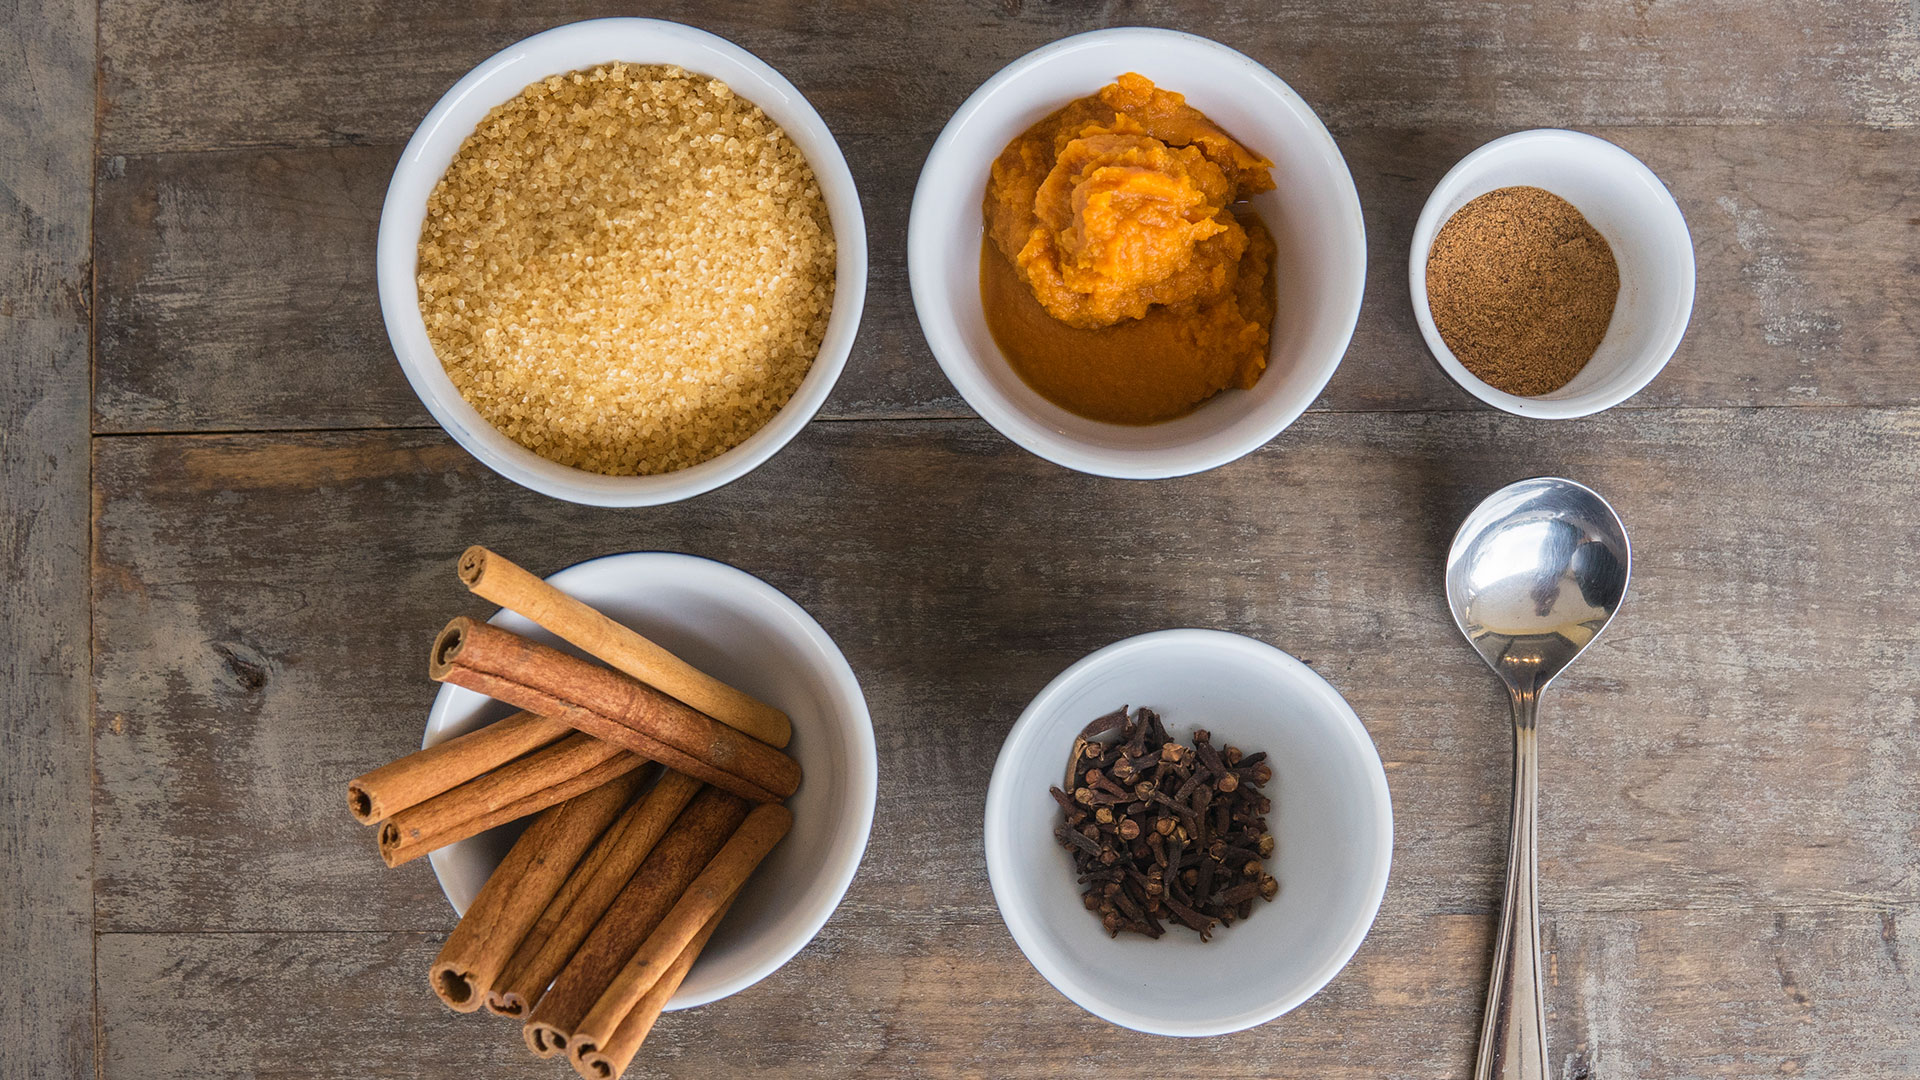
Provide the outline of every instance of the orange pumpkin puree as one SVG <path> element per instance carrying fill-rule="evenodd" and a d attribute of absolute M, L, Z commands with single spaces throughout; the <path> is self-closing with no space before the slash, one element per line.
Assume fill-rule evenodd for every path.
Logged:
<path fill-rule="evenodd" d="M 984 206 L 981 284 L 984 313 L 993 336 L 1013 368 L 1036 392 L 1075 414 L 1111 423 L 1148 424 L 1184 415 L 1225 387 L 1251 388 L 1263 373 L 1274 306 L 1274 240 L 1257 216 L 1235 202 L 1273 188 L 1270 162 L 1242 146 L 1176 94 L 1130 72 L 1094 96 L 1071 102 L 1015 138 L 992 165 Z"/>

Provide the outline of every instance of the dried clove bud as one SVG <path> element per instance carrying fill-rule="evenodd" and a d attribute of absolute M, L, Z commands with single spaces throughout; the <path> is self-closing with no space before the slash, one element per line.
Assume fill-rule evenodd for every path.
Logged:
<path fill-rule="evenodd" d="M 1050 791 L 1063 815 L 1055 836 L 1073 855 L 1085 905 L 1113 937 L 1124 931 L 1158 938 L 1166 931 L 1161 919 L 1187 927 L 1208 941 L 1215 928 L 1249 916 L 1255 898 L 1272 900 L 1279 883 L 1263 869 L 1276 844 L 1264 821 L 1272 802 L 1257 789 L 1272 779 L 1266 753 L 1244 754 L 1237 746 L 1213 747 L 1209 730 L 1196 729 L 1188 746 L 1174 740 L 1151 709 L 1122 709 L 1093 721 L 1075 742 L 1065 788 Z"/>

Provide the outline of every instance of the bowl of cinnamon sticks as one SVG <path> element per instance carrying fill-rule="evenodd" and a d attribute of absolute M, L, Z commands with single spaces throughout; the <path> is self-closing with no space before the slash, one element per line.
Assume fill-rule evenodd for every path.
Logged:
<path fill-rule="evenodd" d="M 542 579 L 483 547 L 474 547 L 459 560 L 458 576 L 477 597 L 503 605 L 489 620 L 455 617 L 429 650 L 428 674 L 442 685 L 428 716 L 423 749 L 355 779 L 349 786 L 349 810 L 375 830 L 379 852 L 390 867 L 426 856 L 460 920 L 424 979 L 457 1012 L 485 1012 L 517 1022 L 516 1037 L 535 1055 L 568 1061 L 583 1077 L 608 1078 L 624 1073 L 662 1013 L 729 997 L 771 974 L 807 944 L 839 903 L 864 851 L 876 802 L 877 758 L 870 716 L 853 671 L 817 622 L 773 586 L 725 564 L 686 555 L 645 551 L 597 558 Z"/>

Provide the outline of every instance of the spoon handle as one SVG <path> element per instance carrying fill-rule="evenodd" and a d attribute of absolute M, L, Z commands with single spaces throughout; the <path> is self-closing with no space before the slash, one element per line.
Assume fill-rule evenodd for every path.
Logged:
<path fill-rule="evenodd" d="M 1504 900 L 1474 1080 L 1547 1080 L 1547 1067 L 1542 969 L 1538 927 L 1536 837 L 1537 760 L 1536 745 L 1537 690 L 1515 691 L 1512 698 L 1515 741 L 1511 843 Z"/>

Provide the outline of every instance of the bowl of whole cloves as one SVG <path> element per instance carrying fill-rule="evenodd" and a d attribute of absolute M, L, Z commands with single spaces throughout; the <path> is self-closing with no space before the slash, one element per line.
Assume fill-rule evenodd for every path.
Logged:
<path fill-rule="evenodd" d="M 986 802 L 984 845 L 995 900 L 1014 940 L 1041 975 L 1075 1003 L 1109 1022 L 1148 1033 L 1179 1036 L 1221 1035 L 1270 1021 L 1312 997 L 1346 965 L 1369 930 L 1384 894 L 1392 848 L 1391 804 L 1382 763 L 1366 730 L 1339 692 L 1306 665 L 1268 644 L 1218 630 L 1178 629 L 1139 635 L 1102 648 L 1072 665 L 1036 696 L 1009 733 L 995 766 Z"/>

